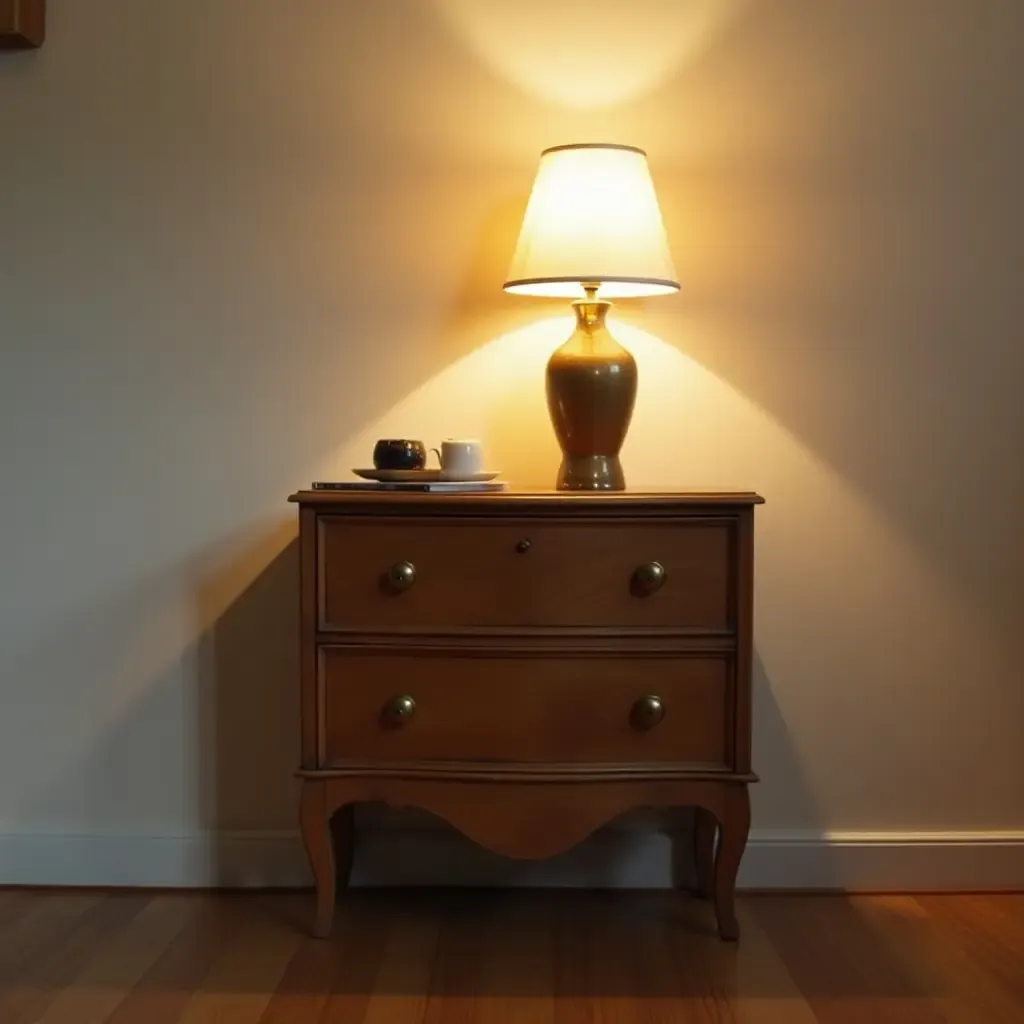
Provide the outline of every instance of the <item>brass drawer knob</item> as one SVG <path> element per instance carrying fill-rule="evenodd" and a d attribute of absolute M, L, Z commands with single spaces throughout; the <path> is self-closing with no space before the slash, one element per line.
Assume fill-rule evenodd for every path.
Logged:
<path fill-rule="evenodd" d="M 651 561 L 640 566 L 634 571 L 633 580 L 634 588 L 640 595 L 649 595 L 661 588 L 667 580 L 667 571 L 661 563 L 656 561 Z"/>
<path fill-rule="evenodd" d="M 633 706 L 632 713 L 632 722 L 635 728 L 643 730 L 651 729 L 661 722 L 665 715 L 664 705 L 660 697 L 649 693 L 637 699 Z"/>
<path fill-rule="evenodd" d="M 397 591 L 404 591 L 409 589 L 416 580 L 416 570 L 414 565 L 406 560 L 394 564 L 387 570 L 387 577 L 390 587 Z"/>
<path fill-rule="evenodd" d="M 528 552 L 532 545 L 530 538 L 526 537 L 517 542 L 515 549 L 517 553 L 524 554 Z"/>
<path fill-rule="evenodd" d="M 414 716 L 416 709 L 416 702 L 411 695 L 404 694 L 395 696 L 388 701 L 384 709 L 385 718 L 393 725 L 398 726 L 405 724 Z"/>

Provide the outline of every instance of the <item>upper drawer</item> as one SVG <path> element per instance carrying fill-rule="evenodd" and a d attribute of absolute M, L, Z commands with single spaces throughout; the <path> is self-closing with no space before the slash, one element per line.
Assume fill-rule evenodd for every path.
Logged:
<path fill-rule="evenodd" d="M 325 515 L 318 518 L 318 588 L 319 628 L 324 631 L 412 631 L 498 627 L 560 627 L 683 628 L 720 634 L 733 628 L 735 601 L 735 519 L 726 516 L 646 522 L 502 520 L 498 522 L 450 519 L 366 519 Z"/>

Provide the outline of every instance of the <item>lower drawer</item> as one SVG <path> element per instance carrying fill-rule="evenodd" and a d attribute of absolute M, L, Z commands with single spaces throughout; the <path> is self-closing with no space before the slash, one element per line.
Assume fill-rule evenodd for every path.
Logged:
<path fill-rule="evenodd" d="M 726 770 L 731 762 L 734 713 L 732 660 L 725 655 L 571 653 L 517 653 L 488 650 L 403 650 L 329 646 L 320 649 L 319 676 L 320 764 L 327 767 L 342 760 L 456 760 L 530 762 L 679 762 Z"/>

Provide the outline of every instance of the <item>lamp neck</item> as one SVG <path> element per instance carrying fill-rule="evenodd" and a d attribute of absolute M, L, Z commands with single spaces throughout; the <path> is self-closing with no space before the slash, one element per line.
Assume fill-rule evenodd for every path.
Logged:
<path fill-rule="evenodd" d="M 611 301 L 597 299 L 598 284 L 583 283 L 585 298 L 575 300 L 571 303 L 577 319 L 577 327 L 588 332 L 605 326 L 605 319 L 608 311 L 612 306 Z"/>

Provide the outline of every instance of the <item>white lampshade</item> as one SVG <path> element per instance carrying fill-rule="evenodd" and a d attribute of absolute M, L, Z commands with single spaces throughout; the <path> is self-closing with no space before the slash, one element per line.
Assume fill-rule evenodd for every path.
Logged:
<path fill-rule="evenodd" d="M 600 284 L 600 298 L 637 297 L 671 293 L 679 288 L 644 150 L 629 146 L 606 144 L 574 144 L 544 150 L 524 218 L 519 240 L 504 287 L 507 292 L 540 296 L 577 298 L 584 295 L 581 282 Z"/>

